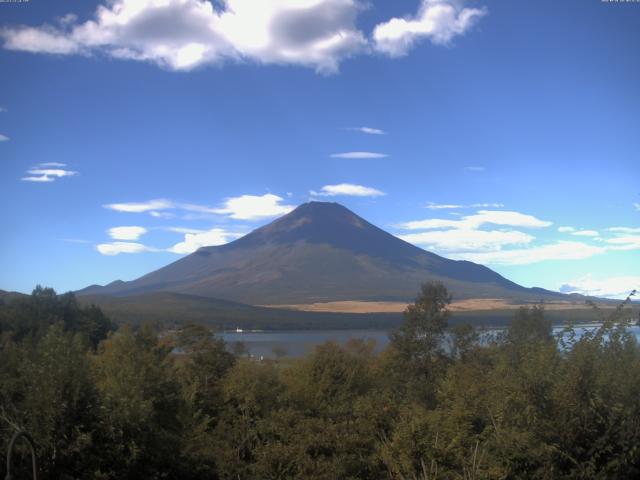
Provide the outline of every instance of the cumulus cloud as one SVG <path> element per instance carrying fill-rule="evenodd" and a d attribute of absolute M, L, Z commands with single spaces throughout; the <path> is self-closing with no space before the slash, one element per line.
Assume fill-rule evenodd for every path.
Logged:
<path fill-rule="evenodd" d="M 112 242 L 110 243 L 105 243 L 96 245 L 97 251 L 103 255 L 110 256 L 114 256 L 123 253 L 128 253 L 130 254 L 146 252 L 156 252 L 160 250 L 150 247 L 149 247 L 139 243 L 131 242 Z"/>
<path fill-rule="evenodd" d="M 479 252 L 457 253 L 449 256 L 452 258 L 467 260 L 482 264 L 495 265 L 526 265 L 551 260 L 579 260 L 589 258 L 595 255 L 601 254 L 606 252 L 605 248 L 580 242 L 561 241 L 559 242 L 533 247 L 486 252 Z"/>
<path fill-rule="evenodd" d="M 336 196 L 346 196 L 369 197 L 376 197 L 385 195 L 385 193 L 374 188 L 353 184 L 344 183 L 340 184 L 323 186 L 319 192 L 314 191 L 310 191 L 311 196 L 327 196 L 331 197 Z"/>
<path fill-rule="evenodd" d="M 450 230 L 440 230 L 401 235 L 398 237 L 408 242 L 429 249 L 433 249 L 444 252 L 451 251 L 460 253 L 466 251 L 472 252 L 485 251 L 496 251 L 502 249 L 502 247 L 512 245 L 522 245 L 527 244 L 533 241 L 535 237 L 525 233 L 517 231 L 495 231 L 473 230 L 463 230 L 454 229 Z"/>
<path fill-rule="evenodd" d="M 366 134 L 373 135 L 386 135 L 385 131 L 381 129 L 363 126 L 361 127 L 355 127 L 349 128 L 349 130 L 356 131 Z"/>
<path fill-rule="evenodd" d="M 202 247 L 222 245 L 227 243 L 232 240 L 242 236 L 242 234 L 227 231 L 227 230 L 219 228 L 215 228 L 206 231 L 186 232 L 183 241 L 176 244 L 167 250 L 178 254 L 187 254 L 192 253 Z M 176 232 L 178 229 L 174 229 Z"/>
<path fill-rule="evenodd" d="M 117 240 L 138 240 L 143 234 L 147 233 L 147 229 L 143 227 L 137 226 L 122 226 L 110 228 L 107 232 L 110 237 Z"/>
<path fill-rule="evenodd" d="M 551 226 L 553 222 L 543 221 L 533 216 L 513 211 L 504 211 L 480 210 L 476 214 L 464 216 L 460 220 L 444 219 L 431 219 L 407 222 L 399 224 L 399 228 L 407 230 L 421 230 L 450 228 L 455 229 L 473 230 L 485 224 L 503 225 L 517 227 L 538 228 Z"/>
<path fill-rule="evenodd" d="M 6 49 L 63 55 L 101 53 L 117 58 L 151 62 L 171 70 L 189 70 L 205 64 L 218 64 L 228 61 L 251 61 L 270 64 L 288 64 L 308 66 L 324 72 L 335 72 L 338 68 L 340 61 L 365 49 L 367 45 L 366 37 L 355 26 L 356 18 L 362 7 L 357 0 L 225 0 L 213 2 L 205 0 L 113 0 L 98 7 L 93 19 L 80 24 L 75 17 L 70 17 L 58 27 L 47 25 L 35 28 L 27 26 L 6 28 L 1 32 Z"/>
<path fill-rule="evenodd" d="M 536 239 L 533 235 L 514 229 L 514 227 L 537 229 L 551 226 L 552 222 L 542 220 L 534 216 L 513 211 L 487 210 L 480 210 L 475 214 L 463 216 L 459 219 L 431 219 L 407 222 L 399 225 L 401 229 L 420 232 L 399 235 L 399 238 L 422 247 L 439 251 L 451 258 L 472 261 L 485 264 L 510 265 L 521 265 L 554 259 L 571 259 L 584 258 L 607 251 L 605 247 L 595 247 L 579 242 L 560 242 L 543 245 L 532 245 Z M 463 207 L 461 205 L 443 205 L 433 204 L 434 210 Z M 503 227 L 498 229 L 482 229 L 488 225 Z"/>
<path fill-rule="evenodd" d="M 583 295 L 610 298 L 625 298 L 634 290 L 640 290 L 640 276 L 622 276 L 599 278 L 594 278 L 593 275 L 588 275 L 572 280 L 561 285 L 559 291 L 563 293 L 578 293 Z"/>
<path fill-rule="evenodd" d="M 49 163 L 41 163 L 26 171 L 27 175 L 21 178 L 22 181 L 33 182 L 50 183 L 64 177 L 73 176 L 77 175 L 78 172 L 65 169 L 66 164 L 51 162 Z"/>
<path fill-rule="evenodd" d="M 331 158 L 352 159 L 372 159 L 385 158 L 389 155 L 382 153 L 362 151 L 354 151 L 350 152 L 337 153 L 329 155 Z"/>
<path fill-rule="evenodd" d="M 245 195 L 229 198 L 225 201 L 223 208 L 207 209 L 207 212 L 225 215 L 233 219 L 244 220 L 256 220 L 274 217 L 288 213 L 296 207 L 292 205 L 283 204 L 283 198 L 273 194 L 266 194 L 261 196 Z"/>
<path fill-rule="evenodd" d="M 568 233 L 575 232 L 576 229 L 574 227 L 566 226 L 561 226 L 559 227 L 558 228 L 558 232 L 563 233 Z"/>
<path fill-rule="evenodd" d="M 0 142 L 10 141 L 9 140 L 11 139 L 7 136 L 2 134 L 0 134 Z"/>
<path fill-rule="evenodd" d="M 482 17 L 488 12 L 485 8 L 462 8 L 457 0 L 423 0 L 418 12 L 415 16 L 404 18 L 394 18 L 375 27 L 373 34 L 374 45 L 376 50 L 392 57 L 405 56 L 413 46 L 420 41 L 426 39 L 435 44 L 448 44 L 455 37 L 465 33 Z"/>

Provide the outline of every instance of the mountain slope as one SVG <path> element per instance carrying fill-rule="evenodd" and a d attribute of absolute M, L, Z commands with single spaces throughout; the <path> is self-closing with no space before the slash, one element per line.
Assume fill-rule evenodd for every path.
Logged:
<path fill-rule="evenodd" d="M 77 293 L 122 296 L 158 292 L 170 292 L 229 300 L 251 304 L 309 303 L 345 300 L 386 300 L 409 301 L 414 297 L 421 283 L 431 280 L 443 281 L 456 298 L 501 298 L 532 302 L 544 298 L 563 298 L 561 294 L 539 289 L 527 289 L 512 282 L 486 267 L 471 262 L 450 260 L 418 248 L 376 227 L 337 203 L 311 202 L 237 240 L 223 246 L 205 247 L 169 265 L 130 282 L 114 282 L 104 287 L 92 286 Z"/>

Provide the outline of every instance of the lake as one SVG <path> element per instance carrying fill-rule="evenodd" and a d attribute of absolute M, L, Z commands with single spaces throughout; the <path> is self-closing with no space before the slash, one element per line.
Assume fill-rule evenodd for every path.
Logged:
<path fill-rule="evenodd" d="M 290 357 L 300 357 L 310 352 L 316 346 L 330 340 L 343 344 L 352 339 L 374 340 L 376 344 L 376 351 L 382 351 L 389 343 L 389 330 L 321 330 L 317 331 L 252 331 L 238 332 L 232 331 L 218 334 L 228 345 L 231 350 L 236 342 L 243 342 L 251 355 L 256 357 L 275 358 L 274 350 L 280 350 Z M 586 331 L 596 329 L 597 325 L 588 325 L 575 329 L 578 337 Z M 629 328 L 640 343 L 640 327 L 634 326 Z M 489 335 L 497 333 L 502 329 L 488 329 L 483 332 Z M 563 327 L 555 327 L 554 333 L 560 333 Z"/>

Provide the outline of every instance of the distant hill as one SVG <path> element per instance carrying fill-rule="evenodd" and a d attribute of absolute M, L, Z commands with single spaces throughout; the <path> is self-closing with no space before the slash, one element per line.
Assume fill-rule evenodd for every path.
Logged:
<path fill-rule="evenodd" d="M 269 330 L 304 329 L 336 329 L 351 328 L 355 329 L 394 328 L 402 322 L 402 315 L 398 313 L 381 313 L 359 314 L 304 312 L 252 306 L 223 300 L 166 292 L 157 292 L 124 297 L 91 295 L 77 297 L 82 305 L 96 304 L 112 319 L 119 323 L 138 324 L 148 322 L 159 322 L 167 326 L 189 323 L 195 323 L 210 326 L 220 330 L 231 330 L 236 328 Z"/>
<path fill-rule="evenodd" d="M 547 300 L 577 299 L 559 293 L 537 288 L 526 288 L 508 280 L 487 267 L 470 262 L 450 260 L 414 246 L 380 229 L 338 203 L 310 202 L 300 206 L 290 213 L 226 245 L 203 248 L 167 266 L 129 282 L 116 281 L 104 287 L 92 286 L 80 291 L 77 295 L 137 296 L 154 292 L 167 292 L 239 302 L 254 305 L 298 304 L 348 300 L 371 301 L 412 301 L 422 282 L 433 280 L 442 281 L 457 299 L 478 298 L 497 298 L 520 302 Z"/>

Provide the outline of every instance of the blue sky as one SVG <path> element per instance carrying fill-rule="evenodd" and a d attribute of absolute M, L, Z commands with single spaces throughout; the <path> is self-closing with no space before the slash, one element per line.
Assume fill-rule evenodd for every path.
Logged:
<path fill-rule="evenodd" d="M 394 2 L 345 0 L 226 0 L 125 0 L 90 2 L 32 0 L 25 3 L 0 3 L 0 195 L 4 228 L 0 248 L 0 288 L 28 292 L 37 282 L 64 291 L 119 279 L 130 280 L 166 264 L 202 245 L 228 242 L 310 199 L 337 201 L 398 236 L 444 256 L 481 262 L 522 285 L 617 296 L 640 285 L 640 97 L 638 93 L 640 4 L 596 1 L 399 0 Z"/>

